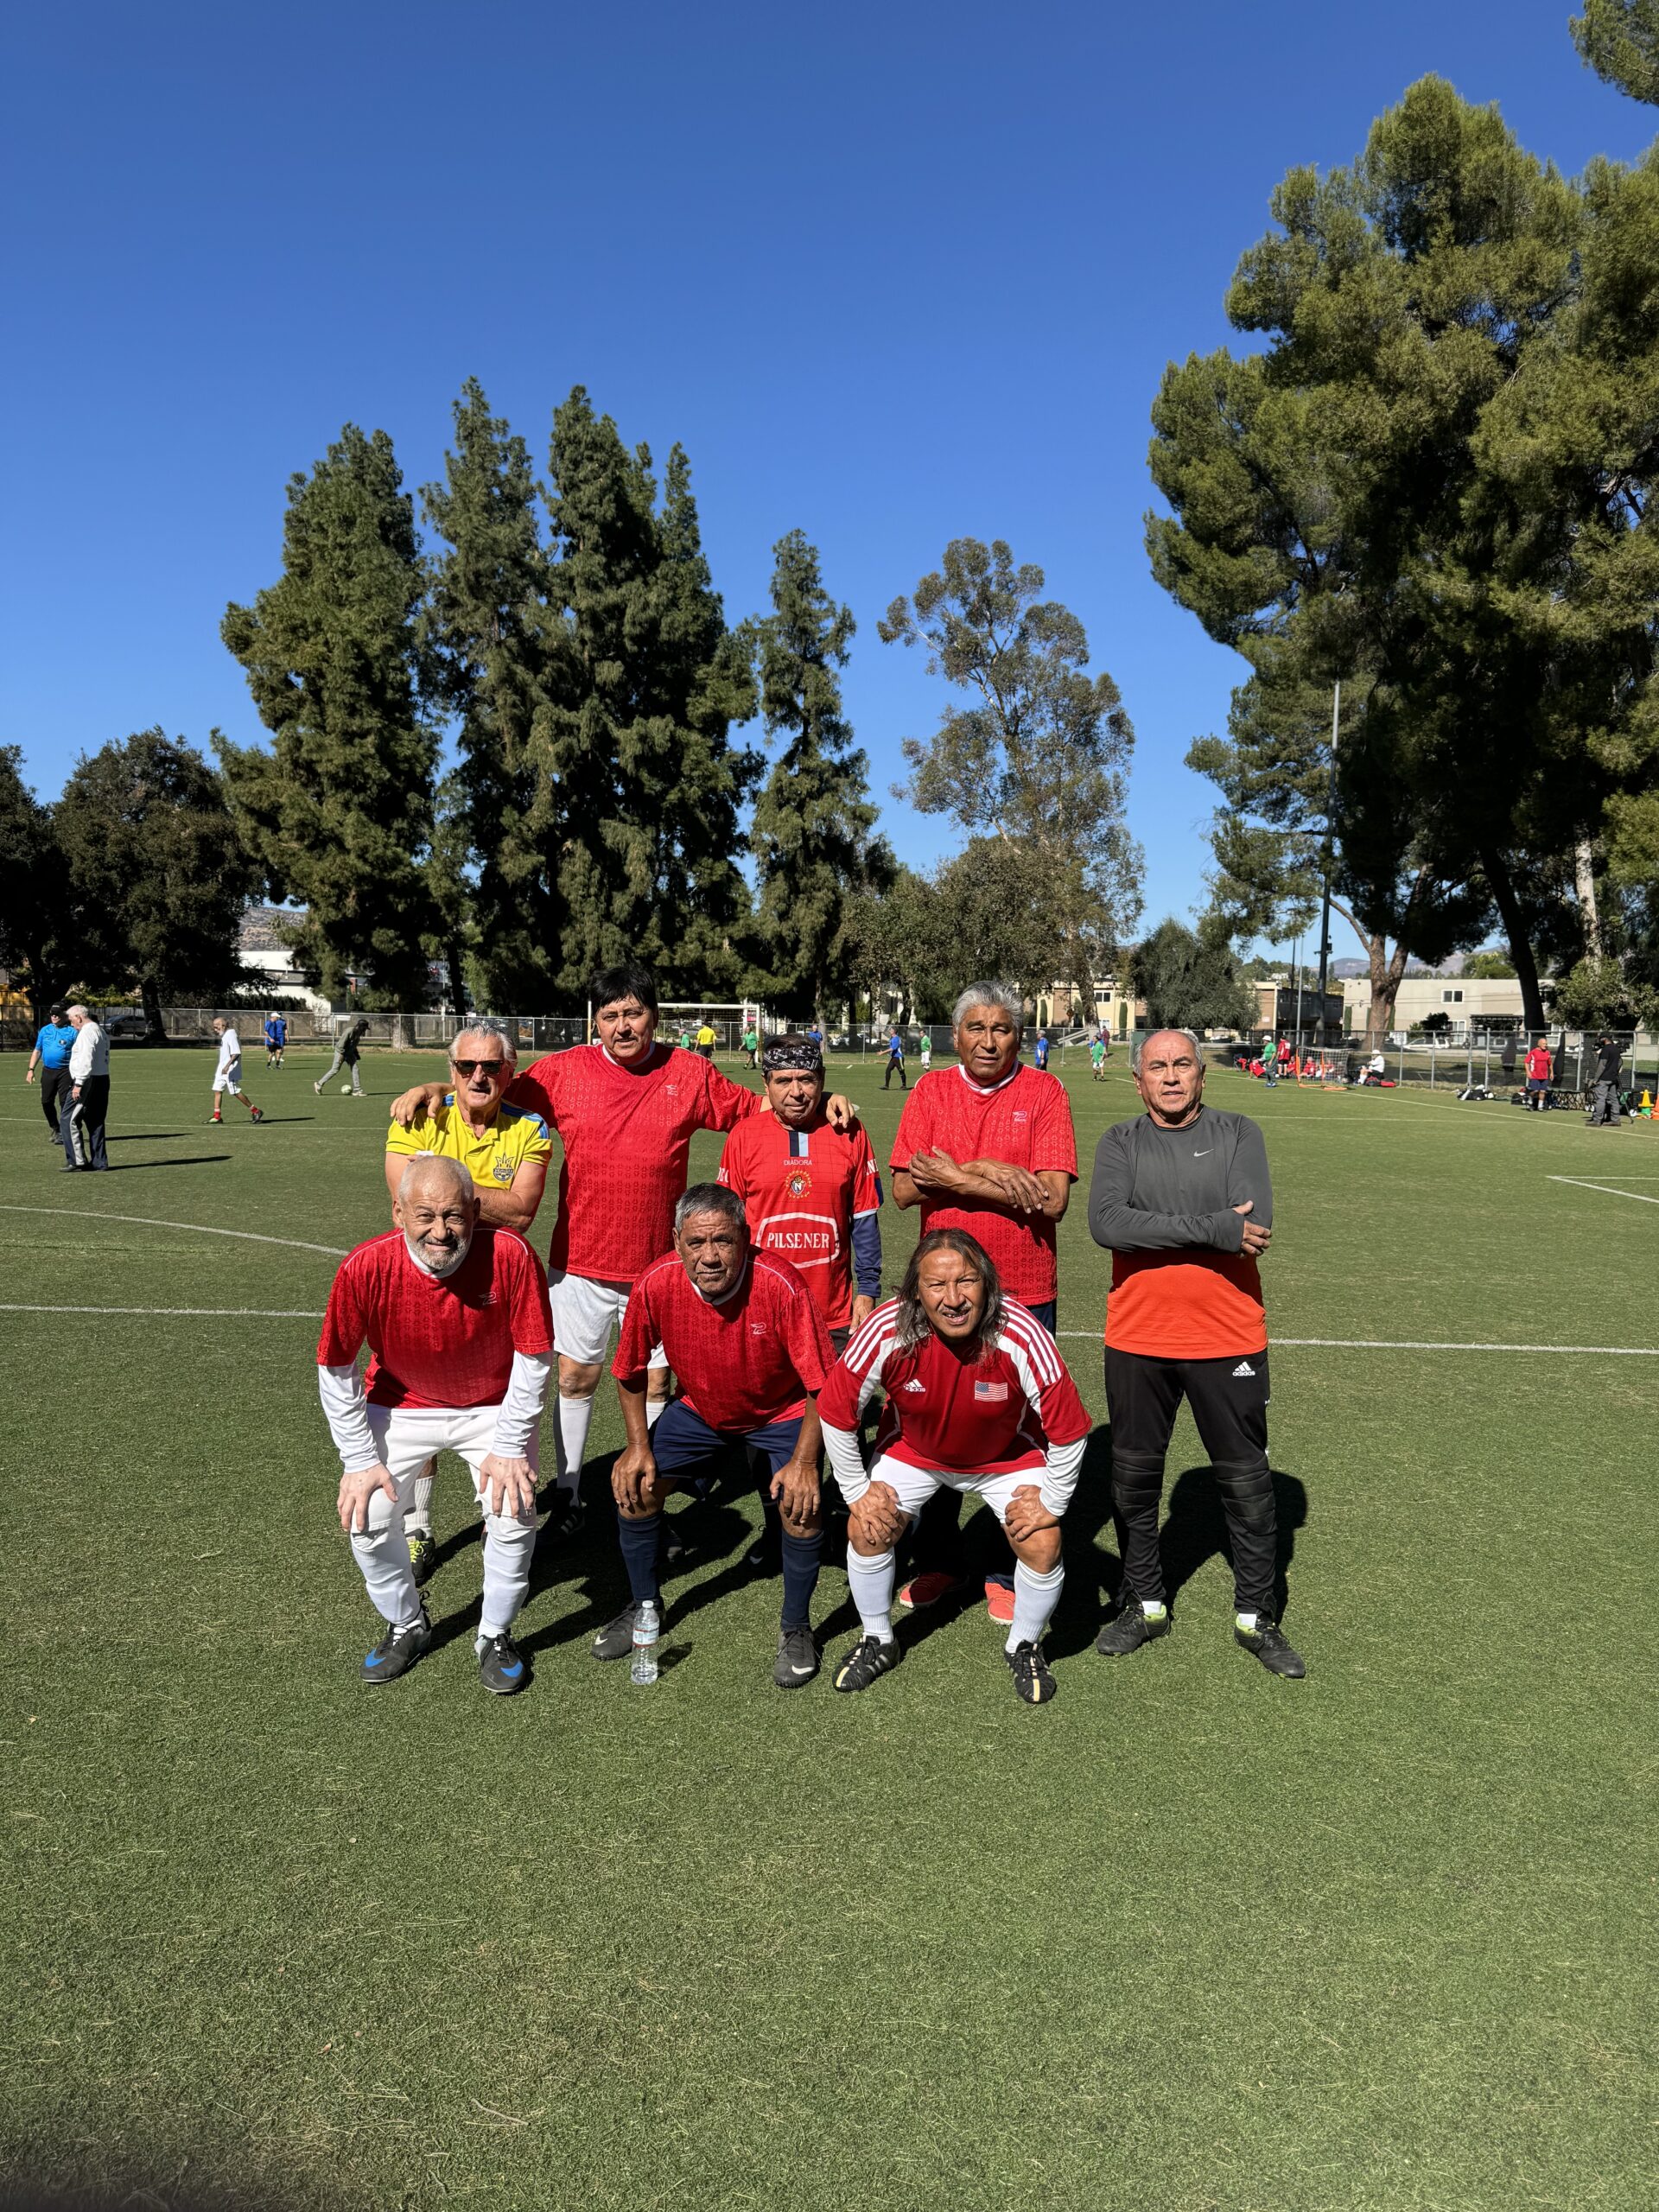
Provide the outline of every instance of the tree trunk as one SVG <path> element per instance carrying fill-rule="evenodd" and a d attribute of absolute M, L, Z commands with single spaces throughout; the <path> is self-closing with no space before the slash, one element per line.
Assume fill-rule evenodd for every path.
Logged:
<path fill-rule="evenodd" d="M 1510 953 L 1522 988 L 1524 1026 L 1530 1034 L 1542 1033 L 1546 1026 L 1541 991 L 1534 953 L 1523 926 L 1519 902 L 1506 860 L 1496 849 L 1483 849 L 1478 855 L 1498 910 Z"/>
<path fill-rule="evenodd" d="M 1370 969 L 1371 995 L 1367 1022 L 1366 1044 L 1372 1052 L 1377 1050 L 1393 1026 L 1393 1017 L 1400 985 L 1405 971 L 1408 955 L 1405 939 L 1397 940 L 1391 955 L 1389 951 L 1386 937 L 1377 933 L 1366 938 L 1366 947 Z"/>
<path fill-rule="evenodd" d="M 140 992 L 149 1036 L 152 1040 L 160 1041 L 165 1035 L 164 1023 L 160 1001 L 158 983 L 154 976 L 147 976 L 140 980 Z"/>
<path fill-rule="evenodd" d="M 1589 960 L 1599 962 L 1604 953 L 1594 878 L 1592 845 L 1589 840 L 1580 840 L 1574 848 L 1574 875 L 1576 893 L 1580 910 L 1585 955 Z"/>

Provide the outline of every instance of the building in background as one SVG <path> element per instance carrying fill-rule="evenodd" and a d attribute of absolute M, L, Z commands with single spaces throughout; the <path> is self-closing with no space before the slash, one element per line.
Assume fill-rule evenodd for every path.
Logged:
<path fill-rule="evenodd" d="M 295 1002 L 315 1013 L 327 1014 L 330 1002 L 309 986 L 295 966 L 293 954 L 278 932 L 284 910 L 269 906 L 251 906 L 243 916 L 238 941 L 238 957 L 244 967 L 259 980 L 272 995 Z"/>
<path fill-rule="evenodd" d="M 1071 983 L 1056 982 L 1036 995 L 1033 1027 L 1052 1032 L 1097 1027 L 1111 1037 L 1126 1038 L 1134 1028 L 1145 1025 L 1146 1002 L 1131 998 L 1116 976 L 1106 976 L 1092 982 L 1092 998 Z"/>

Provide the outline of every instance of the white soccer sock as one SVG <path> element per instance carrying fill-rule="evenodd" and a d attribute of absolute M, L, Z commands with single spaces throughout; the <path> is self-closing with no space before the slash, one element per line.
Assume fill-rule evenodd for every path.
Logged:
<path fill-rule="evenodd" d="M 1016 1559 L 1014 1578 L 1014 1618 L 1004 1649 L 1012 1654 L 1022 1643 L 1038 1643 L 1058 1603 L 1065 1575 L 1062 1563 L 1046 1573 L 1039 1573 Z"/>
<path fill-rule="evenodd" d="M 563 1460 L 557 1480 L 559 1491 L 572 1496 L 576 1495 L 593 1411 L 594 1397 L 575 1398 L 560 1395 L 558 1401 L 559 1434 Z"/>
<path fill-rule="evenodd" d="M 891 1617 L 895 1573 L 894 1553 L 891 1548 L 872 1558 L 861 1555 L 849 1547 L 847 1554 L 847 1571 L 849 1590 L 865 1634 L 884 1643 L 893 1640 Z"/>
<path fill-rule="evenodd" d="M 435 1459 L 428 1460 L 423 1469 L 416 1477 L 413 1490 L 413 1502 L 405 1516 L 405 1533 L 431 1534 L 431 1501 L 435 1483 Z"/>
<path fill-rule="evenodd" d="M 666 1408 L 669 1401 L 664 1399 L 655 1399 L 648 1397 L 646 1404 L 646 1418 L 648 1433 L 652 1430 Z"/>

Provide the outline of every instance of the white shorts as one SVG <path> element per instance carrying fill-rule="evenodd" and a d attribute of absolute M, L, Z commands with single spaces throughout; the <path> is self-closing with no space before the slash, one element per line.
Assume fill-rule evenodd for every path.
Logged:
<path fill-rule="evenodd" d="M 474 1475 L 475 1495 L 479 1493 L 479 1470 L 493 1446 L 500 1408 L 492 1405 L 461 1409 L 386 1408 L 370 1403 L 366 1408 L 371 1433 L 382 1463 L 399 1489 L 398 1508 L 405 1510 L 412 1501 L 414 1479 L 435 1455 L 443 1450 L 454 1450 L 466 1459 Z M 388 1525 L 393 1508 L 383 1491 L 375 1491 L 368 1509 L 370 1533 Z M 532 1432 L 525 1454 L 533 1472 L 539 1470 L 539 1436 Z"/>
<path fill-rule="evenodd" d="M 883 1453 L 870 1468 L 870 1479 L 886 1484 L 894 1491 L 900 1511 L 913 1519 L 941 1486 L 978 1497 L 990 1506 L 1001 1525 L 1005 1522 L 1007 1510 L 1016 1492 L 1022 1487 L 1040 1488 L 1045 1471 L 1040 1466 L 1005 1473 L 925 1471 Z"/>
<path fill-rule="evenodd" d="M 240 1077 L 241 1065 L 239 1058 L 236 1062 L 217 1067 L 213 1084 L 213 1092 L 229 1091 L 232 1095 L 240 1095 L 241 1090 Z"/>
<path fill-rule="evenodd" d="M 630 1286 L 626 1283 L 603 1281 L 566 1272 L 553 1272 L 550 1276 L 550 1295 L 556 1351 L 560 1356 L 581 1365 L 602 1364 L 609 1351 L 613 1325 L 620 1331 L 626 1310 Z M 650 1367 L 666 1370 L 668 1362 L 660 1344 L 652 1351 Z"/>

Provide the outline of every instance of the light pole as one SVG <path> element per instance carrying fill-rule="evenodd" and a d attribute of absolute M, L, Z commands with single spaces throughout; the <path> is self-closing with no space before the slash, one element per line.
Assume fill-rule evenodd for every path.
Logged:
<path fill-rule="evenodd" d="M 1327 787 L 1327 808 L 1320 944 L 1319 969 L 1319 1023 L 1321 1050 L 1326 1040 L 1326 998 L 1330 944 L 1331 884 L 1333 852 L 1334 789 L 1339 724 L 1340 681 L 1334 686 L 1331 746 Z"/>

